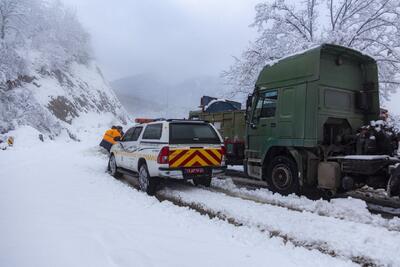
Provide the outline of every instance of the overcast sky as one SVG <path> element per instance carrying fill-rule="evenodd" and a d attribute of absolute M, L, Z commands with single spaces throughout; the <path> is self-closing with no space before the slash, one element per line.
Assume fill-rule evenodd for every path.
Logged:
<path fill-rule="evenodd" d="M 233 62 L 232 57 L 241 53 L 256 34 L 256 30 L 249 27 L 255 14 L 254 7 L 261 0 L 113 0 L 63 0 L 67 5 L 75 8 L 81 21 L 92 36 L 92 41 L 98 63 L 109 80 L 113 80 L 126 76 L 142 73 L 153 72 L 171 76 L 174 80 L 199 75 L 218 75 Z"/>
<path fill-rule="evenodd" d="M 200 75 L 218 75 L 224 70 L 228 68 L 233 61 L 232 56 L 238 56 L 256 36 L 256 29 L 249 27 L 255 15 L 254 6 L 263 0 L 113 0 L 61 0 L 69 6 L 75 8 L 82 23 L 91 35 L 97 61 L 109 81 L 132 75 L 143 73 L 156 73 L 170 78 L 171 81 L 178 81 Z M 384 104 L 400 115 L 400 91 L 392 97 L 391 103 Z"/>

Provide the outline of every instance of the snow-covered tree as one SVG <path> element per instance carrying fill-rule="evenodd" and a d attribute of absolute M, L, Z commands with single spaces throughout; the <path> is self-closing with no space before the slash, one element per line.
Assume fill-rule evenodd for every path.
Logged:
<path fill-rule="evenodd" d="M 310 0 L 296 1 L 280 0 L 272 1 L 257 4 L 255 8 L 256 14 L 252 27 L 257 28 L 259 35 L 255 41 L 251 42 L 249 46 L 240 57 L 236 57 L 234 64 L 222 74 L 233 87 L 232 94 L 251 92 L 259 72 L 266 63 L 322 43 L 331 43 L 353 48 L 361 51 L 374 57 L 378 61 L 381 95 L 387 100 L 400 86 L 400 1 L 396 0 Z"/>
<path fill-rule="evenodd" d="M 21 29 L 20 26 L 24 24 L 24 19 L 26 16 L 25 2 L 22 0 L 0 0 L 0 39 L 2 44 L 6 42 L 8 38 L 19 33 Z"/>
<path fill-rule="evenodd" d="M 88 34 L 83 28 L 79 22 L 74 11 L 66 7 L 58 0 L 0 0 L 0 88 L 6 88 L 5 84 L 22 76 L 34 74 L 39 70 L 47 72 L 51 72 L 57 70 L 65 70 L 71 62 L 87 63 L 91 57 L 90 39 Z"/>

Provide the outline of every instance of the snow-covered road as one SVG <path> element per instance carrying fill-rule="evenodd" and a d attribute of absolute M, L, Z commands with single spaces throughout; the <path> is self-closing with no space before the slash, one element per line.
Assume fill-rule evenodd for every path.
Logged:
<path fill-rule="evenodd" d="M 294 247 L 290 243 L 286 244 L 279 238 L 268 238 L 257 230 L 249 227 L 236 227 L 217 219 L 212 220 L 186 208 L 177 207 L 167 202 L 160 203 L 156 198 L 149 197 L 114 179 L 105 172 L 106 158 L 95 147 L 81 143 L 49 142 L 39 143 L 26 147 L 17 147 L 0 153 L 0 266 L 146 266 L 260 266 L 265 264 L 279 266 L 349 266 L 354 264 L 348 261 L 331 257 L 318 252 Z"/>
<path fill-rule="evenodd" d="M 211 219 L 185 207 L 178 207 L 169 202 L 159 202 L 156 198 L 148 196 L 109 176 L 105 171 L 107 158 L 99 152 L 94 143 L 80 142 L 48 141 L 44 143 L 37 142 L 31 145 L 18 146 L 0 153 L 0 266 L 203 266 L 354 266 L 350 256 L 362 256 L 366 254 L 381 263 L 394 266 L 400 264 L 394 252 L 399 249 L 400 240 L 396 231 L 393 235 L 386 228 L 339 220 L 315 214 L 295 212 L 272 206 L 252 203 L 200 189 L 182 192 L 181 197 L 196 201 L 219 211 L 227 212 L 247 223 L 239 227 L 218 219 Z M 326 242 L 327 246 L 342 253 L 340 257 L 333 257 L 318 251 L 295 246 L 279 237 L 270 237 L 254 225 L 262 225 L 285 231 L 302 241 L 317 242 Z M 373 252 L 374 245 L 381 246 Z M 324 232 L 324 227 L 330 228 Z"/>

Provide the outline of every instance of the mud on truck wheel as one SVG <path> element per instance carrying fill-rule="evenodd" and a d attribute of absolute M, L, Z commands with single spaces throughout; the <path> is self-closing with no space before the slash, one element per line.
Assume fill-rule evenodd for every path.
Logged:
<path fill-rule="evenodd" d="M 295 162 L 290 158 L 286 156 L 276 156 L 268 165 L 266 175 L 264 178 L 268 185 L 268 187 L 271 191 L 279 193 L 283 195 L 287 195 L 293 193 L 298 194 L 300 190 L 298 172 L 297 166 Z"/>

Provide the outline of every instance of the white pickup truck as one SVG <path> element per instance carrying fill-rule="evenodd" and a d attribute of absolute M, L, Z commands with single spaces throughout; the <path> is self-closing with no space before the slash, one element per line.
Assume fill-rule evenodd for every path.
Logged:
<path fill-rule="evenodd" d="M 110 174 L 117 178 L 122 176 L 122 174 L 138 174 L 140 189 L 151 195 L 155 193 L 161 178 L 192 180 L 197 185 L 210 186 L 212 177 L 225 171 L 225 150 L 222 137 L 212 124 L 203 121 L 185 120 L 163 120 L 139 124 L 131 128 L 126 132 L 121 141 L 112 146 L 110 153 L 110 157 L 108 167 Z"/>

